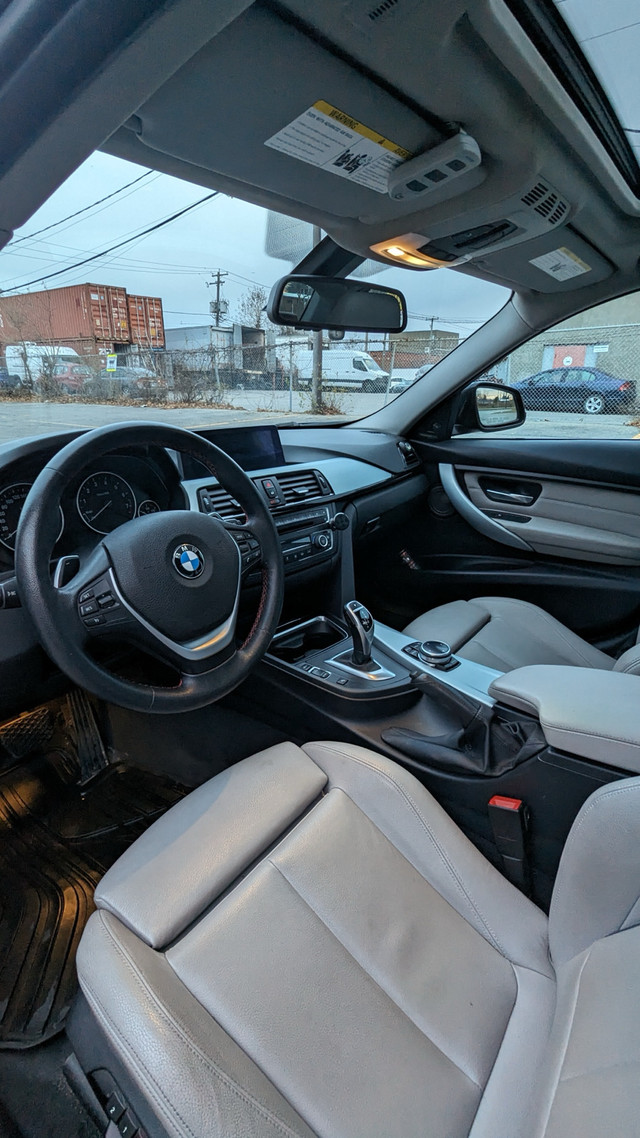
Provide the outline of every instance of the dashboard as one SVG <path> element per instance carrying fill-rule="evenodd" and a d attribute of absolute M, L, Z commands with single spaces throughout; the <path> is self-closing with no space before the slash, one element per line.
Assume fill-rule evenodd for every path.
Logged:
<path fill-rule="evenodd" d="M 329 588 L 335 572 L 344 574 L 345 552 L 351 565 L 351 542 L 383 526 L 401 504 L 410 508 L 424 493 L 426 484 L 419 459 L 405 439 L 357 428 L 265 428 L 199 432 L 232 456 L 247 471 L 269 506 L 280 538 L 286 582 L 285 597 L 295 608 L 318 604 L 318 583 L 322 578 Z M 68 486 L 61 499 L 59 535 L 53 551 L 52 572 L 60 558 L 88 556 L 105 535 L 125 523 L 159 511 L 179 509 L 220 514 L 229 524 L 243 519 L 239 505 L 204 466 L 162 447 L 130 446 L 88 464 Z M 21 605 L 14 573 L 14 553 L 20 513 L 30 489 L 43 467 L 81 432 L 67 432 L 60 435 L 21 440 L 0 446 L 0 715 L 12 714 L 50 697 L 50 686 L 65 682 L 40 648 L 35 631 Z M 261 581 L 254 553 L 241 551 L 247 605 L 254 610 L 250 589 Z M 346 509 L 351 529 L 344 530 L 345 518 L 333 520 Z"/>

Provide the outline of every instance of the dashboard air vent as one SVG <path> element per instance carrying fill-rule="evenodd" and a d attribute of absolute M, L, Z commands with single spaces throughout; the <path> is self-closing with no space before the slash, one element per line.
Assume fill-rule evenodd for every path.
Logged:
<path fill-rule="evenodd" d="M 331 487 L 324 476 L 319 471 L 310 470 L 308 471 L 297 471 L 289 473 L 279 472 L 277 476 L 277 480 L 286 505 L 306 500 L 308 498 L 321 496 L 333 493 Z"/>
<path fill-rule="evenodd" d="M 213 486 L 198 490 L 198 497 L 201 510 L 206 513 L 216 513 L 225 519 L 232 518 L 240 520 L 244 519 L 245 515 L 241 506 L 227 491 L 220 487 Z"/>
<path fill-rule="evenodd" d="M 369 10 L 368 17 L 373 23 L 386 15 L 387 15 L 398 5 L 399 0 L 381 0 L 383 1 Z"/>
<path fill-rule="evenodd" d="M 565 216 L 568 212 L 569 208 L 568 202 L 561 197 L 551 186 L 539 180 L 529 191 L 522 196 L 521 200 L 524 205 L 533 210 L 550 225 L 557 225 Z"/>

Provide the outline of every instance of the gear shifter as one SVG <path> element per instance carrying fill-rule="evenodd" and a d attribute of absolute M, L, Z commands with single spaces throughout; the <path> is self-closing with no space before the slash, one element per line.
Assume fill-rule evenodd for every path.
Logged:
<path fill-rule="evenodd" d="M 371 649 L 374 637 L 375 625 L 373 618 L 368 610 L 357 600 L 351 600 L 344 605 L 344 616 L 349 630 L 351 634 L 353 646 L 352 659 L 353 664 L 358 666 L 369 664 L 371 660 Z"/>

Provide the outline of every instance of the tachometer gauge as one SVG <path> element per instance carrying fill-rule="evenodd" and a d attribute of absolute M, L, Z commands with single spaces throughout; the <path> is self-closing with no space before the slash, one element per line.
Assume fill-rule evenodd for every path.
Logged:
<path fill-rule="evenodd" d="M 15 550 L 16 534 L 22 509 L 32 484 L 23 482 L 10 485 L 0 490 L 0 543 L 10 550 Z M 64 515 L 60 507 L 61 526 L 56 541 L 61 537 L 64 526 Z"/>
<path fill-rule="evenodd" d="M 138 516 L 144 516 L 160 512 L 160 506 L 155 500 L 147 499 L 140 503 L 138 510 Z"/>
<path fill-rule="evenodd" d="M 134 494 L 128 483 L 120 476 L 110 472 L 103 471 L 88 476 L 81 485 L 78 491 L 76 500 L 78 512 L 83 522 L 95 532 L 102 534 L 109 533 L 136 515 L 136 503 Z"/>

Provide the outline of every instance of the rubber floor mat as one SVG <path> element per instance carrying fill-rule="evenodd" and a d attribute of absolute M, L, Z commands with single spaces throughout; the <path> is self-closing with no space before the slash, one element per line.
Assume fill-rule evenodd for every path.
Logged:
<path fill-rule="evenodd" d="M 82 790 L 73 781 L 74 769 L 63 752 L 37 758 L 0 776 L 0 1047 L 30 1047 L 62 1031 L 76 988 L 75 953 L 82 931 L 93 909 L 93 890 L 105 871 L 154 819 L 187 793 L 188 789 L 162 776 L 129 767 L 110 767 Z"/>

